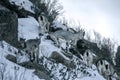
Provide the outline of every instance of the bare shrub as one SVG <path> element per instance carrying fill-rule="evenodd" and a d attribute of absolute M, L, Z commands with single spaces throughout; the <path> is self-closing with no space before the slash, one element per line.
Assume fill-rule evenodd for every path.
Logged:
<path fill-rule="evenodd" d="M 37 16 L 43 13 L 44 13 L 46 17 L 47 17 L 49 22 L 50 22 L 51 25 L 55 19 L 56 21 L 56 19 L 59 15 L 60 14 L 62 13 L 62 8 L 63 10 L 62 4 L 61 6 L 59 2 L 58 4 L 58 0 L 36 0 L 36 2 L 34 2 L 35 10 L 36 17 L 39 17 Z"/>

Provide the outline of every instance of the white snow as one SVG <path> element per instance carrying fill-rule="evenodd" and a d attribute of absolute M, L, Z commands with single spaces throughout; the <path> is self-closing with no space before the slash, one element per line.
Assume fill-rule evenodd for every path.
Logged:
<path fill-rule="evenodd" d="M 35 69 L 27 69 L 16 64 L 12 62 L 11 62 L 4 57 L 8 54 L 10 54 L 16 56 L 14 53 L 18 51 L 18 50 L 7 43 L 3 41 L 2 43 L 4 47 L 3 49 L 1 44 L 0 47 L 0 71 L 2 67 L 6 68 L 6 69 L 5 73 L 6 77 L 11 77 L 11 80 L 44 80 L 39 78 L 33 74 L 34 70 Z M 83 73 L 79 70 L 80 71 L 76 70 L 79 68 L 80 70 L 83 66 L 85 67 L 82 61 L 77 61 L 77 58 L 75 57 L 71 60 L 73 60 L 77 67 L 75 69 L 68 71 L 67 72 L 67 67 L 60 63 L 54 63 L 46 59 L 43 60 L 43 66 L 47 65 L 46 67 L 53 72 L 51 72 L 51 75 L 53 75 L 54 79 L 55 80 L 59 79 L 60 80 L 63 78 L 62 73 L 67 73 L 66 74 L 66 76 L 64 76 L 66 79 L 73 80 L 72 76 L 73 78 L 75 73 L 77 77 L 78 78 L 73 79 L 75 80 L 106 80 L 100 75 L 99 74 L 95 66 L 94 69 L 94 70 L 90 68 L 86 67 L 87 72 L 88 72 L 92 75 L 90 76 L 89 76 Z M 18 21 L 18 35 L 19 39 L 22 38 L 27 39 L 25 40 L 31 39 L 35 39 L 39 37 L 39 34 L 38 36 L 40 30 L 39 29 L 39 25 L 36 19 L 32 17 L 27 17 L 29 18 L 19 18 Z M 52 52 L 55 51 L 57 51 L 58 52 L 68 60 L 69 60 L 68 58 L 61 53 L 61 49 L 56 47 L 52 41 L 46 39 L 47 34 L 45 34 L 41 39 L 40 50 L 39 48 L 40 54 L 40 58 L 44 56 L 45 57 L 50 57 Z M 10 0 L 11 4 L 13 2 L 15 2 L 16 5 L 20 6 L 20 8 L 23 8 L 34 13 L 32 9 L 30 7 L 34 5 L 28 0 Z M 67 28 L 65 26 L 60 23 L 56 22 L 55 22 L 54 26 L 56 26 L 56 28 L 63 28 L 65 31 Z M 18 59 L 19 62 L 23 62 L 29 60 L 26 56 L 19 56 Z M 66 45 L 64 43 L 60 45 L 63 47 L 64 49 Z M 80 62 L 81 62 L 81 65 L 78 65 L 76 64 Z M 63 72 L 61 73 L 60 74 L 60 70 Z M 5 65 L 5 66 L 3 65 L 4 63 Z M 16 76 L 17 74 L 17 78 Z M 9 80 L 8 78 L 7 80 Z"/>
<path fill-rule="evenodd" d="M 18 25 L 19 23 L 18 28 L 18 36 L 19 38 L 23 38 L 27 40 L 30 39 L 34 39 L 39 38 L 39 34 L 38 36 L 39 32 L 39 25 L 37 21 L 36 22 L 35 18 L 31 17 L 27 18 L 19 18 L 18 21 Z"/>
<path fill-rule="evenodd" d="M 6 72 L 10 74 L 12 76 L 12 80 L 15 80 L 15 75 L 18 75 L 17 79 L 18 78 L 24 78 L 26 80 L 41 80 L 38 77 L 33 74 L 33 72 L 34 70 L 25 69 L 25 68 L 18 65 L 5 59 L 5 55 L 9 54 L 14 55 L 15 55 L 14 52 L 18 50 L 17 49 L 11 46 L 5 42 L 3 42 L 4 46 L 4 49 L 0 47 L 1 54 L 0 55 L 0 63 L 8 64 L 7 65 L 6 69 L 7 68 Z M 39 25 L 37 21 L 32 17 L 28 17 L 30 18 L 19 18 L 18 22 L 19 24 L 18 29 L 19 27 L 18 32 L 19 38 L 26 38 L 26 40 L 31 39 L 35 39 L 35 38 L 40 36 L 38 36 L 39 30 Z M 53 62 L 46 60 L 45 60 L 43 65 L 47 65 L 48 69 L 52 69 L 51 76 L 52 75 L 54 76 L 54 80 L 58 79 L 59 77 L 59 80 L 63 79 L 62 78 L 61 73 L 58 71 L 62 70 L 63 73 L 66 73 L 65 79 L 66 78 L 67 80 L 69 76 L 69 80 L 72 80 L 73 75 L 73 71 L 74 73 L 78 67 L 79 68 L 83 67 L 82 66 L 82 64 L 77 66 L 77 68 L 75 69 L 71 71 L 67 71 L 67 68 L 63 65 L 59 63 L 50 64 Z M 60 52 L 61 50 L 61 49 L 56 47 L 52 41 L 51 40 L 47 40 L 46 37 L 47 34 L 43 35 L 45 36 L 42 36 L 41 40 L 40 49 L 40 57 L 42 56 L 49 57 L 50 57 L 50 56 L 53 51 L 58 51 L 61 55 L 65 56 Z M 93 76 L 89 77 L 88 76 L 83 74 L 81 71 L 77 71 L 76 74 L 77 72 L 77 78 L 74 79 L 77 80 L 99 80 L 97 79 L 102 80 L 106 80 L 103 77 L 98 74 L 97 70 L 93 70 L 89 68 L 87 69 L 86 70 Z M 24 61 L 26 57 L 20 56 L 20 60 L 22 58 L 21 62 L 23 62 Z M 9 49 L 10 47 L 12 51 L 8 51 Z M 77 61 L 75 60 L 74 61 L 77 65 Z M 52 66 L 56 66 L 53 69 L 52 68 Z M 18 68 L 16 71 L 15 68 Z M 73 59 L 75 59 L 74 57 Z M 94 69 L 96 69 L 95 67 Z M 21 76 L 23 77 L 20 77 Z"/>
<path fill-rule="evenodd" d="M 90 77 L 85 77 L 80 79 L 78 78 L 74 80 L 106 80 L 104 78 L 100 77 L 92 77 L 94 78 Z"/>

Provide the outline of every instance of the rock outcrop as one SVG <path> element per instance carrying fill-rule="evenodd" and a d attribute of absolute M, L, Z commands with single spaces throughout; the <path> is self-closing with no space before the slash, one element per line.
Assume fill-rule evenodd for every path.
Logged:
<path fill-rule="evenodd" d="M 1 5 L 0 12 L 0 39 L 3 40 L 4 40 L 9 43 L 13 45 L 15 45 L 18 39 L 18 19 L 17 15 L 14 11 L 10 11 L 10 10 L 2 6 Z"/>

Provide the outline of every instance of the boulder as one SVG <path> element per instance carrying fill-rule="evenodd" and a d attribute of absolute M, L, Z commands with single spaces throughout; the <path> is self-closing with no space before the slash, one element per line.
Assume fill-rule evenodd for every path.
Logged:
<path fill-rule="evenodd" d="M 92 51 L 98 58 L 96 61 L 98 61 L 100 59 L 104 59 L 108 61 L 112 66 L 113 64 L 112 59 L 110 53 L 110 52 L 106 47 L 102 47 L 102 49 L 100 49 L 97 45 L 97 43 L 91 42 L 87 40 L 83 39 L 77 41 L 77 45 L 76 45 L 81 55 L 82 54 L 86 51 L 84 50 L 87 50 L 88 49 Z"/>
<path fill-rule="evenodd" d="M 76 67 L 76 66 L 73 61 L 71 61 L 65 58 L 65 56 L 64 56 L 58 52 L 57 51 L 53 51 L 51 55 L 48 59 L 56 63 L 60 63 L 64 65 L 68 68 L 72 68 L 72 69 Z"/>
<path fill-rule="evenodd" d="M 120 68 L 120 45 L 117 50 L 116 57 L 115 61 L 116 59 L 116 66 L 119 66 Z"/>
<path fill-rule="evenodd" d="M 11 11 L 8 9 L 2 6 L 2 8 L 0 8 L 0 39 L 3 40 L 4 40 L 14 46 L 18 40 L 18 18 L 16 13 L 12 11 Z"/>
<path fill-rule="evenodd" d="M 16 5 L 15 2 L 10 3 L 10 1 L 8 0 L 0 0 L 0 4 L 5 7 L 12 11 L 16 12 L 19 18 L 24 18 L 29 16 L 33 16 L 34 18 L 35 14 L 31 12 L 24 9 L 25 8 L 20 8 L 20 6 Z M 31 7 L 32 9 L 32 6 Z"/>
<path fill-rule="evenodd" d="M 37 70 L 33 73 L 36 75 L 41 79 L 50 80 L 52 80 L 48 74 L 44 73 L 44 71 L 41 71 Z"/>
<path fill-rule="evenodd" d="M 120 76 L 120 46 L 118 46 L 116 56 L 116 60 L 115 58 L 116 64 L 115 69 L 118 75 Z"/>

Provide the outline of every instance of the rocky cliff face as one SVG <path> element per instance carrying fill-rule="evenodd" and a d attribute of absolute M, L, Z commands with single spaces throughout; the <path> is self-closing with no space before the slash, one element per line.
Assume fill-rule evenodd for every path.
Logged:
<path fill-rule="evenodd" d="M 8 9 L 2 6 L 1 5 L 0 12 L 0 39 L 3 40 L 4 40 L 13 45 L 15 45 L 16 41 L 17 43 L 18 35 L 18 18 L 16 13 L 12 11 L 11 11 Z"/>
<path fill-rule="evenodd" d="M 19 18 L 28 17 L 28 15 L 33 16 L 35 16 L 34 13 L 27 10 L 23 7 L 20 7 L 23 6 L 23 4 L 25 4 L 23 0 L 23 3 L 19 4 L 19 6 L 14 3 L 16 2 L 10 2 L 10 0 L 0 0 L 0 4 L 5 7 L 12 11 L 16 12 Z M 31 6 L 31 10 L 33 7 L 34 6 Z"/>
<path fill-rule="evenodd" d="M 117 49 L 116 57 L 115 62 L 116 60 L 116 67 L 115 65 L 116 71 L 120 77 L 120 45 Z"/>

